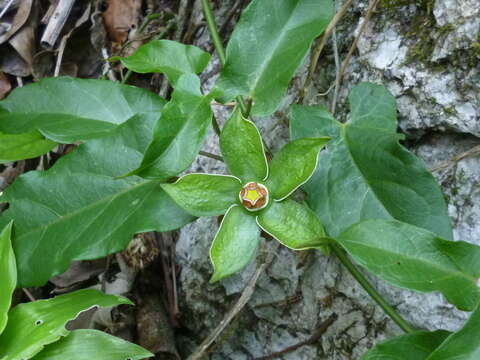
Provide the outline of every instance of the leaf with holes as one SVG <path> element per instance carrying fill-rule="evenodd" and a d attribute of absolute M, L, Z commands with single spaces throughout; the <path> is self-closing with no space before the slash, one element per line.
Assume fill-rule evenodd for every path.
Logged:
<path fill-rule="evenodd" d="M 46 346 L 45 349 L 35 356 L 32 360 L 89 360 L 93 359 L 98 360 L 136 360 L 153 357 L 153 354 L 139 346 L 97 330 L 75 330 L 65 337 L 56 342 Z"/>
<path fill-rule="evenodd" d="M 4 331 L 0 336 L 0 359 L 17 360 L 24 360 L 29 359 L 41 351 L 45 345 L 52 343 L 69 333 L 65 326 L 68 321 L 76 318 L 79 313 L 93 307 L 108 307 L 121 304 L 132 304 L 128 299 L 114 295 L 108 295 L 95 290 L 88 289 L 74 292 L 46 300 L 42 300 L 18 305 L 9 312 L 9 321 Z"/>

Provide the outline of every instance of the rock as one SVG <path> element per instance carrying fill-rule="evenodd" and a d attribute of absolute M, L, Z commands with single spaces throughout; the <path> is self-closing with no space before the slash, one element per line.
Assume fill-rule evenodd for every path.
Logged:
<path fill-rule="evenodd" d="M 478 0 L 428 0 L 431 9 L 412 3 L 405 5 L 379 9 L 358 42 L 358 50 L 352 58 L 339 95 L 337 117 L 345 120 L 348 116 L 346 101 L 350 88 L 361 81 L 370 81 L 384 84 L 396 96 L 401 130 L 407 133 L 409 146 L 432 168 L 480 144 L 480 106 L 479 102 L 480 64 L 471 46 L 478 41 L 479 11 Z M 233 360 L 250 359 L 267 355 L 308 339 L 319 325 L 332 314 L 339 316 L 316 344 L 302 347 L 281 357 L 290 360 L 324 359 L 335 360 L 357 359 L 373 345 L 389 337 L 401 334 L 400 330 L 368 296 L 336 259 L 313 251 L 306 256 L 281 247 L 269 268 L 259 279 L 254 296 L 241 314 L 223 334 L 210 354 L 211 359 Z M 254 263 L 240 274 L 214 285 L 207 284 L 213 270 L 209 262 L 209 248 L 218 226 L 217 218 L 202 218 L 181 229 L 177 245 L 177 258 L 182 268 L 179 285 L 181 306 L 184 322 L 192 331 L 182 337 L 181 356 L 189 355 L 221 320 L 244 286 L 254 268 Z M 467 157 L 435 172 L 447 198 L 456 238 L 480 244 L 480 157 Z M 439 293 L 421 294 L 396 288 L 369 276 L 375 286 L 413 326 L 430 330 L 439 329 L 455 330 L 461 326 L 469 314 L 454 309 Z M 295 100 L 306 73 L 306 63 L 292 82 L 283 107 L 273 116 L 255 119 L 269 147 L 276 152 L 289 138 L 285 114 L 288 104 Z M 331 47 L 326 47 L 312 88 L 307 91 L 309 104 L 328 103 L 332 101 L 333 91 L 321 96 L 335 80 L 335 67 Z M 341 60 L 345 57 L 368 4 L 367 0 L 357 0 L 337 29 L 337 41 Z M 200 156 L 189 172 L 227 173 L 223 163 Z M 420 34 L 412 34 L 412 25 L 425 24 L 420 29 L 439 42 L 430 45 L 428 56 L 418 56 Z M 211 131 L 204 150 L 218 153 L 218 139 Z M 229 109 L 220 105 L 215 112 L 221 124 L 228 115 Z M 216 11 L 221 19 L 234 1 L 224 1 Z M 209 41 L 208 34 L 203 33 L 195 41 L 202 46 Z M 205 86 L 209 89 L 215 80 L 213 76 Z M 207 73 L 217 65 L 211 64 Z"/>
<path fill-rule="evenodd" d="M 461 49 L 468 49 L 472 46 L 474 42 L 479 41 L 478 36 L 480 29 L 480 8 L 476 0 L 445 0 L 443 1 L 436 1 L 433 11 L 437 25 L 445 29 L 449 30 L 446 35 L 442 43 L 436 45 L 432 56 L 433 61 L 444 59 L 450 55 L 456 50 Z"/>

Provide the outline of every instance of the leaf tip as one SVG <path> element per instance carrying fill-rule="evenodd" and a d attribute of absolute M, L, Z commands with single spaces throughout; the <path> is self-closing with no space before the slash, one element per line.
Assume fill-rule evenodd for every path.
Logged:
<path fill-rule="evenodd" d="M 214 271 L 214 272 L 209 281 L 209 284 L 213 284 L 219 281 L 225 277 L 225 276 L 218 272 L 219 271 Z"/>

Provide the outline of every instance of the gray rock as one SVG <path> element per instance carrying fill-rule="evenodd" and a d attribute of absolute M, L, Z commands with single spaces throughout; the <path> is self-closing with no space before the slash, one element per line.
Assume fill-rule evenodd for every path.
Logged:
<path fill-rule="evenodd" d="M 439 0 L 429 2 L 432 6 L 430 13 L 414 4 L 379 10 L 358 42 L 358 49 L 349 66 L 338 99 L 338 119 L 348 118 L 346 98 L 351 87 L 362 80 L 383 83 L 397 98 L 400 126 L 409 136 L 410 148 L 432 168 L 480 144 L 480 104 L 479 100 L 480 64 L 472 48 L 477 41 L 480 23 L 478 0 Z M 217 360 L 246 360 L 276 352 L 309 338 L 322 321 L 334 313 L 339 317 L 316 344 L 302 347 L 280 358 L 292 360 L 323 359 L 335 360 L 358 359 L 368 348 L 389 337 L 401 334 L 400 330 L 369 297 L 333 256 L 326 256 L 318 252 L 310 252 L 306 257 L 282 247 L 268 269 L 259 280 L 253 297 L 245 309 L 219 340 L 209 358 Z M 214 286 L 207 283 L 212 272 L 208 251 L 219 222 L 214 218 L 202 218 L 181 230 L 177 246 L 177 258 L 182 267 L 180 283 L 181 310 L 192 333 L 182 338 L 184 355 L 189 354 L 221 320 L 246 283 L 255 268 L 255 263 L 239 274 Z M 454 228 L 455 238 L 480 244 L 480 158 L 476 155 L 445 166 L 434 173 L 445 192 Z M 413 326 L 430 330 L 439 329 L 455 330 L 461 326 L 469 314 L 454 309 L 439 293 L 421 294 L 396 288 L 369 276 L 375 286 Z M 273 116 L 255 119 L 269 147 L 276 151 L 288 140 L 288 131 L 284 115 L 287 105 L 295 100 L 306 73 L 306 64 L 298 73 L 289 90 L 283 108 Z M 333 92 L 320 96 L 334 82 L 335 70 L 332 50 L 327 48 L 322 59 L 312 88 L 307 91 L 309 104 L 328 103 L 332 102 Z M 338 27 L 337 40 L 342 60 L 352 42 L 352 34 L 358 33 L 359 15 L 364 13 L 368 1 L 358 0 Z M 412 22 L 425 16 L 429 27 L 421 29 L 439 41 L 429 48 L 431 53 L 421 59 L 412 55 L 412 49 L 418 49 L 418 40 L 411 33 Z M 189 172 L 227 173 L 224 164 L 200 156 Z M 218 154 L 218 138 L 211 132 L 204 149 Z M 222 124 L 228 115 L 229 108 L 218 106 L 215 113 Z M 223 17 L 233 1 L 224 1 L 218 10 L 218 17 Z M 201 45 L 208 41 L 208 35 L 203 32 L 196 42 Z M 207 90 L 215 82 L 212 77 L 206 85 Z"/>

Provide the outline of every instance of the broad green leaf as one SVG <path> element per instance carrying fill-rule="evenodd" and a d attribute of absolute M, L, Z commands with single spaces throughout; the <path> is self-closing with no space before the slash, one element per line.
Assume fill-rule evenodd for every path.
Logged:
<path fill-rule="evenodd" d="M 270 207 L 261 213 L 257 218 L 257 223 L 261 228 L 287 247 L 296 250 L 301 250 L 311 248 L 320 248 L 326 244 L 324 229 L 314 212 L 305 205 L 301 204 L 289 199 L 279 202 L 273 201 Z"/>
<path fill-rule="evenodd" d="M 233 112 L 225 124 L 220 137 L 220 148 L 227 166 L 232 174 L 239 178 L 245 183 L 251 181 L 261 181 L 266 179 L 268 175 L 268 166 L 264 151 L 262 139 L 259 132 L 254 123 L 244 118 L 238 106 Z"/>
<path fill-rule="evenodd" d="M 172 184 L 162 184 L 162 187 L 175 202 L 189 213 L 196 216 L 215 216 L 224 214 L 232 205 L 239 203 L 239 193 L 242 187 L 239 179 L 232 176 L 203 174 L 189 174 L 182 177 L 176 182 Z"/>
<path fill-rule="evenodd" d="M 153 357 L 155 355 L 137 345 L 97 330 L 75 330 L 65 337 L 56 342 L 45 347 L 45 349 L 35 356 L 32 360 L 88 360 L 136 360 Z"/>
<path fill-rule="evenodd" d="M 480 357 L 480 305 L 475 310 L 465 324 L 462 329 L 450 335 L 426 360 L 478 360 Z"/>
<path fill-rule="evenodd" d="M 357 262 L 379 277 L 397 286 L 422 292 L 441 291 L 448 301 L 462 310 L 470 311 L 474 309 L 480 300 L 480 290 L 476 284 L 480 275 L 480 247 L 463 241 L 453 241 L 442 239 L 435 234 L 424 229 L 394 220 L 367 220 L 354 225 L 349 228 L 336 239 Z"/>
<path fill-rule="evenodd" d="M 448 331 L 438 330 L 439 331 L 431 332 L 423 331 L 395 337 L 375 346 L 375 347 L 364 354 L 361 360 L 426 360 L 429 355 L 445 340 L 450 333 Z"/>
<path fill-rule="evenodd" d="M 12 295 L 16 286 L 17 274 L 15 256 L 11 244 L 11 235 L 13 222 L 10 222 L 2 231 L 0 234 L 0 272 L 1 276 L 0 287 L 0 336 L 7 324 L 8 318 L 8 312 L 10 308 Z"/>
<path fill-rule="evenodd" d="M 136 114 L 151 112 L 159 112 L 165 101 L 155 94 L 142 89 L 105 80 L 79 79 L 64 77 L 46 79 L 14 90 L 6 99 L 0 102 L 0 106 L 8 112 L 0 112 L 0 131 L 11 134 L 28 133 L 38 130 L 47 138 L 62 143 L 70 143 L 104 135 Z"/>
<path fill-rule="evenodd" d="M 24 360 L 29 359 L 41 351 L 45 345 L 53 343 L 70 332 L 64 327 L 68 321 L 76 318 L 79 313 L 96 306 L 107 307 L 122 304 L 132 304 L 128 299 L 115 295 L 108 295 L 93 289 L 84 289 L 46 300 L 42 300 L 18 305 L 9 312 L 9 321 L 5 330 L 0 337 L 0 360 Z"/>
<path fill-rule="evenodd" d="M 125 58 L 121 58 L 120 60 L 124 66 L 133 71 L 139 73 L 165 73 L 170 82 L 175 85 L 182 74 L 200 74 L 205 68 L 210 60 L 210 55 L 194 45 L 187 45 L 177 42 L 169 40 L 154 40 L 144 45 L 143 45 L 130 56 Z"/>
<path fill-rule="evenodd" d="M 447 239 L 452 239 L 451 226 L 443 196 L 437 183 L 422 161 L 399 144 L 401 136 L 395 132 L 397 124 L 394 98 L 382 86 L 364 83 L 355 87 L 350 98 L 350 105 L 353 110 L 351 121 L 344 125 L 334 120 L 323 108 L 296 106 L 292 107 L 291 116 L 291 128 L 292 138 L 300 138 L 306 136 L 329 136 L 333 138 L 327 145 L 327 150 L 320 154 L 317 170 L 304 187 L 308 195 L 307 202 L 321 220 L 330 236 L 335 237 L 351 225 L 362 220 L 378 218 L 395 219 L 430 230 Z"/>
<path fill-rule="evenodd" d="M 394 97 L 382 86 L 369 83 L 363 83 L 352 88 L 349 95 L 349 99 L 351 114 L 351 118 L 350 123 L 356 126 L 368 128 L 373 128 L 386 131 L 391 133 L 395 133 L 397 128 L 396 116 L 396 102 Z"/>
<path fill-rule="evenodd" d="M 214 269 L 214 273 L 210 281 L 212 283 L 238 272 L 251 262 L 255 255 L 260 238 L 260 230 L 255 222 L 255 218 L 239 205 L 234 205 L 228 210 L 223 219 L 219 229 L 213 241 L 210 251 L 210 256 Z"/>
<path fill-rule="evenodd" d="M 0 133 L 0 163 L 20 160 L 38 157 L 52 150 L 57 144 L 57 143 L 47 139 L 37 131 L 33 131 L 33 132 L 21 134 L 10 134 Z"/>
<path fill-rule="evenodd" d="M 193 220 L 192 216 L 181 210 L 161 188 L 159 181 L 146 181 L 136 177 L 121 179 L 114 178 L 138 167 L 144 152 L 151 140 L 152 128 L 159 115 L 151 114 L 134 117 L 120 126 L 111 134 L 102 138 L 92 140 L 80 146 L 73 152 L 61 158 L 50 170 L 42 172 L 33 171 L 20 176 L 4 193 L 0 200 L 11 203 L 9 207 L 0 217 L 0 226 L 15 218 L 15 234 L 13 245 L 17 257 L 19 286 L 25 287 L 44 284 L 49 278 L 66 270 L 72 260 L 99 258 L 124 249 L 135 233 L 149 231 L 169 231 L 180 227 Z"/>
<path fill-rule="evenodd" d="M 162 115 L 155 128 L 153 140 L 146 151 L 145 156 L 139 168 L 133 171 L 129 175 L 135 174 L 145 178 L 164 180 L 176 175 L 188 168 L 196 157 L 202 146 L 212 119 L 212 112 L 210 106 L 210 97 L 201 95 L 199 78 L 195 75 L 181 75 L 171 99 L 162 111 Z"/>
<path fill-rule="evenodd" d="M 220 78 L 217 83 L 218 88 L 224 92 L 223 100 L 227 101 L 239 95 L 250 96 L 255 101 L 251 112 L 255 115 L 267 115 L 273 113 L 279 106 L 291 79 L 307 53 L 313 40 L 324 31 L 334 13 L 334 8 L 332 0 L 253 0 L 243 13 L 229 41 L 226 51 L 226 64 L 222 69 Z"/>
<path fill-rule="evenodd" d="M 327 136 L 323 138 L 303 138 L 289 142 L 281 149 L 279 153 L 275 155 L 270 165 L 270 172 L 266 183 L 267 187 L 275 200 L 280 200 L 287 197 L 300 186 L 306 182 L 311 176 L 315 170 L 318 161 L 318 157 L 323 146 L 330 140 Z"/>

